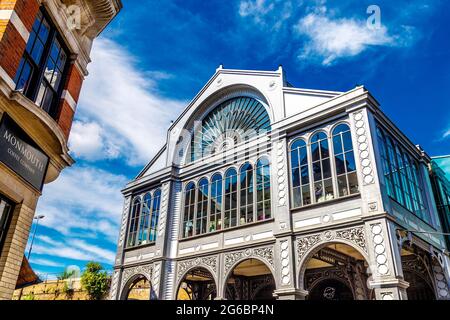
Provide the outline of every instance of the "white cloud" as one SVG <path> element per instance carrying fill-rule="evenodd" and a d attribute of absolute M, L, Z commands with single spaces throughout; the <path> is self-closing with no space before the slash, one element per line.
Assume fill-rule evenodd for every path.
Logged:
<path fill-rule="evenodd" d="M 65 266 L 61 263 L 58 263 L 51 260 L 39 258 L 37 258 L 32 260 L 33 265 L 37 265 L 51 267 L 63 267 Z"/>
<path fill-rule="evenodd" d="M 449 137 L 450 137 L 450 129 L 449 129 L 443 133 L 442 138 L 445 139 Z"/>
<path fill-rule="evenodd" d="M 130 165 L 143 165 L 150 161 L 152 156 L 159 150 L 165 140 L 170 121 L 175 119 L 184 107 L 182 102 L 160 96 L 157 92 L 156 80 L 165 79 L 172 76 L 161 71 L 147 71 L 138 69 L 138 63 L 131 53 L 111 40 L 100 38 L 95 41 L 91 56 L 93 61 L 89 68 L 90 74 L 84 82 L 77 112 L 77 121 L 75 121 L 69 144 L 74 155 L 91 161 L 121 157 L 125 158 Z"/>
<path fill-rule="evenodd" d="M 61 241 L 56 240 L 47 236 L 36 237 L 36 244 L 33 245 L 33 249 L 30 261 L 31 263 L 45 266 L 58 267 L 62 267 L 66 265 L 48 259 L 39 257 L 39 255 L 45 255 L 54 257 L 84 261 L 95 261 L 113 264 L 115 256 L 115 252 L 103 248 L 97 245 L 91 244 L 83 240 L 71 237 L 68 237 Z"/>
<path fill-rule="evenodd" d="M 366 20 L 346 19 L 347 18 L 338 19 L 332 19 L 323 14 L 327 11 L 322 9 L 320 13 L 311 13 L 302 18 L 295 27 L 294 29 L 297 34 L 307 38 L 300 53 L 299 58 L 303 60 L 305 59 L 312 60 L 319 59 L 323 65 L 330 65 L 340 58 L 356 56 L 371 46 L 388 46 L 395 45 L 395 39 L 389 35 L 386 27 L 382 25 L 378 28 L 369 29 L 366 25 Z"/>
<path fill-rule="evenodd" d="M 260 26 L 267 27 L 273 31 L 277 31 L 281 29 L 285 21 L 290 18 L 293 10 L 293 6 L 291 1 L 283 0 L 270 1 L 264 0 L 242 0 L 239 4 L 239 15 L 243 18 L 251 18 L 253 22 Z"/>
<path fill-rule="evenodd" d="M 248 0 L 244 1 L 241 1 L 239 7 L 239 12 L 240 16 L 244 17 L 248 16 L 252 16 L 258 19 L 263 15 L 265 15 L 271 11 L 272 11 L 274 7 L 274 3 L 270 1 L 262 0 L 258 0 L 250 1 L 252 0 Z"/>
<path fill-rule="evenodd" d="M 117 238 L 123 198 L 120 192 L 128 180 L 124 175 L 116 175 L 100 169 L 74 166 L 62 172 L 58 180 L 45 186 L 43 196 L 38 204 L 37 213 L 46 215 L 40 224 L 58 231 L 64 235 L 68 235 L 92 238 L 102 236 L 114 243 Z"/>
<path fill-rule="evenodd" d="M 117 146 L 113 145 L 113 141 L 105 136 L 104 132 L 98 123 L 92 122 L 74 121 L 71 132 L 70 143 L 69 147 L 73 150 L 77 157 L 93 161 L 105 158 L 113 159 L 118 157 L 120 153 Z"/>

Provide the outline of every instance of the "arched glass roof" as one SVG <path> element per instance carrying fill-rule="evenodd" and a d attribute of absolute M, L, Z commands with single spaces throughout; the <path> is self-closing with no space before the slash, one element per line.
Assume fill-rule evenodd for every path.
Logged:
<path fill-rule="evenodd" d="M 194 129 L 191 144 L 191 154 L 190 161 L 194 161 L 209 155 L 220 153 L 230 148 L 243 141 L 267 132 L 271 129 L 269 116 L 264 106 L 256 99 L 248 97 L 237 97 L 228 100 L 222 103 L 215 108 L 198 124 L 194 125 Z"/>

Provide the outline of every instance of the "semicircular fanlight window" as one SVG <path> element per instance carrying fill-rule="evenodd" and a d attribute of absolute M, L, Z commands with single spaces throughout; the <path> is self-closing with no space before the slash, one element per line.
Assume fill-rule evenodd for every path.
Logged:
<path fill-rule="evenodd" d="M 238 97 L 226 101 L 222 103 L 215 108 L 202 120 L 200 125 L 194 126 L 193 137 L 191 144 L 191 155 L 190 160 L 194 161 L 209 155 L 220 153 L 242 142 L 271 130 L 269 115 L 264 107 L 257 99 L 246 97 Z"/>

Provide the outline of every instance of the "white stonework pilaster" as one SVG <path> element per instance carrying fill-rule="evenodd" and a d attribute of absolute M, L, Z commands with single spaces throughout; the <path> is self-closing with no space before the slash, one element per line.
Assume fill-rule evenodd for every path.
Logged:
<path fill-rule="evenodd" d="M 366 107 L 355 111 L 349 114 L 349 119 L 351 126 L 352 138 L 356 167 L 358 174 L 359 188 L 362 200 L 362 209 L 363 215 L 371 214 L 382 211 L 382 199 L 379 192 L 380 188 L 373 141 L 376 137 L 373 133 L 371 125 L 371 115 Z"/>
<path fill-rule="evenodd" d="M 171 221 L 166 229 L 166 233 L 165 238 L 167 242 L 164 249 L 164 255 L 167 259 L 164 264 L 164 272 L 165 276 L 162 282 L 163 290 L 161 294 L 168 300 L 173 299 L 176 283 L 175 271 L 176 269 L 176 263 L 175 259 L 177 255 L 179 234 L 181 218 L 182 185 L 181 181 L 171 181 L 170 194 L 168 201 L 169 205 L 168 208 L 167 221 Z"/>
<path fill-rule="evenodd" d="M 273 146 L 271 160 L 271 166 L 272 212 L 275 222 L 274 234 L 288 232 L 292 230 L 289 206 L 290 197 L 289 194 L 289 165 L 288 163 L 289 159 L 287 151 L 287 141 L 285 136 L 274 134 L 272 137 Z"/>
<path fill-rule="evenodd" d="M 385 219 L 379 219 L 365 223 L 368 231 L 369 263 L 369 279 L 368 284 L 370 288 L 374 289 L 376 300 L 403 300 L 407 299 L 406 290 L 408 283 L 403 280 L 403 275 L 400 252 L 395 233 L 395 225 L 391 222 Z"/>

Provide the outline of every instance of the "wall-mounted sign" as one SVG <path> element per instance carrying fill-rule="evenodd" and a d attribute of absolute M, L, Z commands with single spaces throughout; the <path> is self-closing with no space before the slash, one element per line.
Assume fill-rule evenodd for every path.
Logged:
<path fill-rule="evenodd" d="M 8 115 L 4 114 L 0 123 L 0 161 L 10 168 L 37 189 L 41 191 L 47 168 L 49 159 L 37 146 L 33 141 Z"/>

